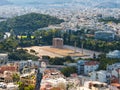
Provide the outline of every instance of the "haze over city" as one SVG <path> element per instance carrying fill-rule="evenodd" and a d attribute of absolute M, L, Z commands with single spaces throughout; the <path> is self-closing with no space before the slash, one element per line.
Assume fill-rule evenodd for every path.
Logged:
<path fill-rule="evenodd" d="M 49 5 L 53 6 L 56 5 L 56 7 L 59 6 L 63 7 L 64 5 L 67 6 L 71 5 L 75 6 L 76 5 L 88 7 L 98 7 L 96 6 L 107 8 L 107 7 L 110 8 L 108 7 L 113 8 L 120 8 L 120 1 L 118 0 L 58 0 L 60 1 L 56 0 L 43 0 L 45 1 L 41 0 L 26 0 L 28 1 L 22 0 L 1 0 L 0 3 L 2 5 L 11 5 L 9 4 L 16 5 L 29 5 L 34 6 L 38 5 L 36 6 L 45 5 L 46 8 L 46 4 Z"/>

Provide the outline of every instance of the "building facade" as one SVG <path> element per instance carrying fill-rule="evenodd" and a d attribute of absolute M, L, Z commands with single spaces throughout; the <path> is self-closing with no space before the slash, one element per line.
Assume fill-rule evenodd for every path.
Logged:
<path fill-rule="evenodd" d="M 102 71 L 97 71 L 91 72 L 90 78 L 92 79 L 90 80 L 97 81 L 104 83 L 110 83 L 111 74 L 108 72 L 104 70 L 100 70 Z"/>
<path fill-rule="evenodd" d="M 0 65 L 3 65 L 7 63 L 8 59 L 8 54 L 6 54 L 0 53 Z"/>
<path fill-rule="evenodd" d="M 96 31 L 95 34 L 95 39 L 106 40 L 114 40 L 115 38 L 115 33 L 111 31 Z"/>
<path fill-rule="evenodd" d="M 109 52 L 106 56 L 106 57 L 111 58 L 120 58 L 120 51 L 118 50 L 114 50 L 113 52 Z"/>
<path fill-rule="evenodd" d="M 78 60 L 77 66 L 78 70 L 78 74 L 82 74 L 87 75 L 91 72 L 92 72 L 98 69 L 99 65 L 99 62 L 95 61 L 90 61 L 80 60 L 79 62 Z"/>

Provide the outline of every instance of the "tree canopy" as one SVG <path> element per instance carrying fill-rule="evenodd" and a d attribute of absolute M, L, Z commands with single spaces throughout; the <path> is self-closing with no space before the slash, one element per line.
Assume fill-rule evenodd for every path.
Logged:
<path fill-rule="evenodd" d="M 68 76 L 69 78 L 70 74 L 77 73 L 77 71 L 76 67 L 66 67 L 62 69 L 61 71 L 67 78 Z"/>
<path fill-rule="evenodd" d="M 65 20 L 59 19 L 57 18 L 52 16 L 46 15 L 35 13 L 29 13 L 31 14 L 20 15 L 22 16 L 17 16 L 13 18 L 10 18 L 5 21 L 0 22 L 0 31 L 4 32 L 7 31 L 11 30 L 12 29 L 16 32 L 14 33 L 23 32 L 34 32 L 32 31 L 36 30 L 40 28 L 47 27 L 50 25 L 59 24 L 63 22 Z"/>

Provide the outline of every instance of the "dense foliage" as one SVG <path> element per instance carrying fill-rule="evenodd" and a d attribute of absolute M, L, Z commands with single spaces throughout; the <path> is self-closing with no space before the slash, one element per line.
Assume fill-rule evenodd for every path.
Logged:
<path fill-rule="evenodd" d="M 34 90 L 35 88 L 35 86 L 31 85 L 26 86 L 24 82 L 18 82 L 19 88 L 19 90 Z"/>
<path fill-rule="evenodd" d="M 96 40 L 92 38 L 86 37 L 84 32 L 80 30 L 76 31 L 68 31 L 64 32 L 66 31 L 56 30 L 40 30 L 40 31 L 38 30 L 31 34 L 32 33 L 28 33 L 26 38 L 23 37 L 19 38 L 11 36 L 11 37 L 5 40 L 3 41 L 5 42 L 0 42 L 0 52 L 4 51 L 8 51 L 11 52 L 17 48 L 18 47 L 27 47 L 31 46 L 44 45 L 52 45 L 52 39 L 55 37 L 59 37 L 63 38 L 65 46 L 66 45 L 70 45 L 74 46 L 74 45 L 76 41 L 76 46 L 81 48 L 83 43 L 83 47 L 86 49 L 88 49 L 101 52 L 108 52 L 114 50 L 120 50 L 120 41 L 110 41 L 112 42 L 106 41 Z M 35 38 L 30 38 L 33 37 Z"/>
<path fill-rule="evenodd" d="M 1 31 L 0 33 L 0 40 L 2 40 L 4 36 L 4 35 Z"/>
<path fill-rule="evenodd" d="M 120 50 L 120 41 L 113 41 L 109 42 L 109 41 L 96 40 L 92 38 L 86 37 L 84 32 L 80 30 L 76 31 L 66 31 L 68 32 L 57 30 L 50 30 L 46 31 L 48 30 L 45 30 L 41 31 L 35 31 L 34 35 L 35 37 L 35 41 L 33 43 L 36 45 L 42 44 L 43 45 L 52 45 L 52 41 L 53 37 L 59 37 L 63 38 L 64 42 L 64 44 L 69 45 L 70 45 L 74 46 L 75 40 L 76 42 L 77 47 L 81 47 L 81 46 L 83 42 L 83 47 L 87 49 L 88 49 L 101 52 L 108 52 L 114 50 Z"/>
<path fill-rule="evenodd" d="M 12 77 L 14 82 L 18 82 L 20 79 L 20 75 L 18 73 L 14 73 Z"/>
<path fill-rule="evenodd" d="M 18 42 L 15 38 L 11 37 L 5 40 L 2 40 L 0 43 L 0 52 L 11 52 L 15 50 L 18 46 Z"/>
<path fill-rule="evenodd" d="M 38 60 L 38 57 L 30 54 L 26 52 L 28 51 L 21 49 L 18 50 L 14 50 L 16 51 L 9 53 L 9 59 L 12 60 Z"/>
<path fill-rule="evenodd" d="M 77 71 L 76 67 L 66 67 L 62 69 L 61 72 L 67 77 L 69 77 L 71 74 L 76 73 L 77 73 Z"/>
<path fill-rule="evenodd" d="M 61 58 L 58 57 L 52 58 L 49 59 L 49 63 L 52 65 L 64 65 L 66 63 L 71 63 L 76 62 L 69 56 L 65 56 L 67 57 Z"/>
<path fill-rule="evenodd" d="M 102 54 L 98 56 L 100 57 L 96 59 L 93 59 L 100 62 L 99 70 L 106 70 L 107 65 L 110 65 L 115 63 L 119 63 L 120 61 L 120 59 L 114 58 L 106 58 L 106 54 Z"/>
<path fill-rule="evenodd" d="M 50 25 L 59 24 L 64 21 L 62 19 L 58 19 L 54 17 L 47 15 L 39 14 L 35 13 L 31 13 L 29 14 L 28 14 L 20 16 L 15 17 L 11 19 L 7 19 L 7 21 L 0 22 L 0 31 L 4 32 L 6 31 L 10 31 L 12 29 L 16 32 L 14 33 L 25 32 L 34 32 L 32 31 L 36 30 L 40 28 L 47 27 Z"/>

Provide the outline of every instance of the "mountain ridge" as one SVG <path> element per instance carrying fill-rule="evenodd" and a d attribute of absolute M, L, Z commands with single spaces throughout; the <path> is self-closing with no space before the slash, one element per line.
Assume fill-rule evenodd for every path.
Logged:
<path fill-rule="evenodd" d="M 117 3 L 108 2 L 104 3 L 101 3 L 94 7 L 101 8 L 120 8 L 120 3 Z"/>
<path fill-rule="evenodd" d="M 15 5 L 24 5 L 22 4 L 27 5 L 35 6 L 38 5 L 38 6 L 41 5 L 45 6 L 50 5 L 50 6 L 56 4 L 60 5 L 62 7 L 64 4 L 69 6 L 69 4 L 74 5 L 75 7 L 76 4 L 80 6 L 91 7 L 97 7 L 98 4 L 98 8 L 108 8 L 106 7 L 110 8 L 114 7 L 112 8 L 120 8 L 120 7 L 115 7 L 116 4 L 120 5 L 120 0 L 103 0 L 105 1 L 101 0 L 5 0 L 12 3 Z M 104 6 L 101 5 L 104 4 Z"/>

